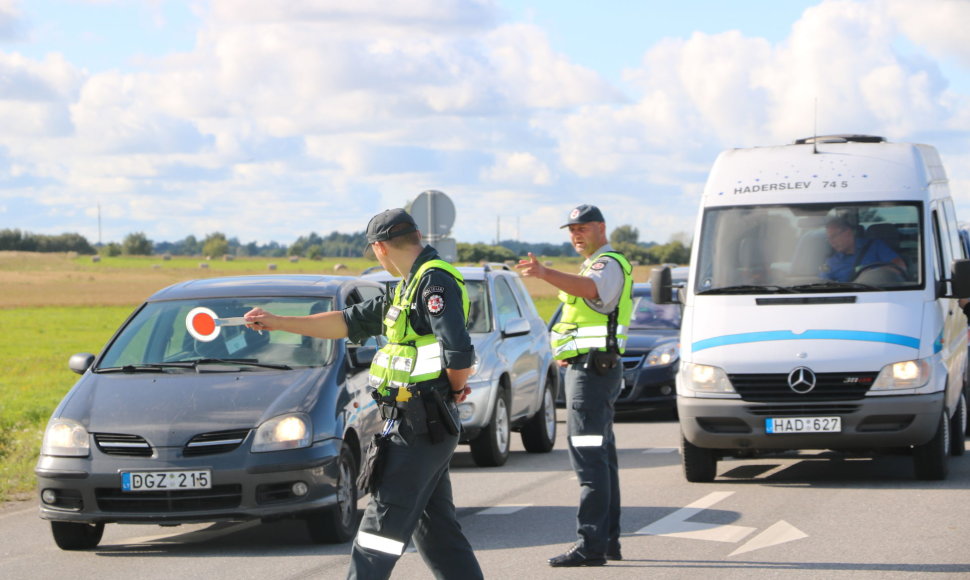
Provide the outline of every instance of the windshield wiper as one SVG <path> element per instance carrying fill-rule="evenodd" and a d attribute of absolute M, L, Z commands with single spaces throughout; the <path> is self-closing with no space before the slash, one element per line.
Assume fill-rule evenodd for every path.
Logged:
<path fill-rule="evenodd" d="M 283 370 L 292 370 L 288 364 L 262 363 L 255 359 L 200 358 L 196 359 L 176 362 L 132 364 L 117 367 L 101 368 L 94 371 L 104 373 L 142 373 L 163 372 L 166 368 L 197 369 L 200 364 L 222 364 L 247 366 Z"/>
<path fill-rule="evenodd" d="M 169 368 L 195 368 L 193 362 L 173 362 L 169 363 L 145 363 L 124 365 L 120 367 L 97 368 L 94 372 L 105 373 L 110 373 L 119 372 L 126 373 L 149 372 L 159 372 Z"/>
<path fill-rule="evenodd" d="M 696 292 L 697 295 L 722 294 L 742 294 L 761 293 L 766 294 L 789 293 L 795 292 L 791 288 L 783 286 L 771 285 L 737 285 L 714 288 L 707 290 Z"/>
<path fill-rule="evenodd" d="M 197 367 L 200 364 L 220 364 L 239 365 L 273 369 L 280 370 L 293 370 L 289 365 L 277 363 L 260 363 L 258 359 L 236 358 L 201 358 L 183 362 Z"/>
<path fill-rule="evenodd" d="M 819 292 L 845 290 L 870 291 L 880 291 L 882 288 L 862 283 L 837 281 L 830 280 L 828 281 L 792 286 L 791 289 L 796 292 Z"/>

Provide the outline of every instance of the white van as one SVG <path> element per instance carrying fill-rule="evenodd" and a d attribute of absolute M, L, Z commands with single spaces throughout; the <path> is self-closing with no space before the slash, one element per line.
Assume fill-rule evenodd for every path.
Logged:
<path fill-rule="evenodd" d="M 688 481 L 713 481 L 719 458 L 796 449 L 825 449 L 868 452 L 912 449 L 916 478 L 945 479 L 949 454 L 962 455 L 967 421 L 967 321 L 956 298 L 970 296 L 970 264 L 961 245 L 946 176 L 936 149 L 926 145 L 890 143 L 877 136 L 838 135 L 797 140 L 793 145 L 724 151 L 715 162 L 704 191 L 695 234 L 688 285 L 678 295 L 685 306 L 681 338 L 681 363 L 677 378 L 678 409 L 683 438 L 682 461 Z M 652 274 L 656 302 L 670 302 L 669 272 L 661 267 Z"/>

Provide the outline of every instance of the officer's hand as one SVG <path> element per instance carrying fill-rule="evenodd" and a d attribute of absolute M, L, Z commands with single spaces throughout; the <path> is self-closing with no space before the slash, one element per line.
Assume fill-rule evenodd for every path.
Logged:
<path fill-rule="evenodd" d="M 247 328 L 258 331 L 265 330 L 277 330 L 276 321 L 278 317 L 266 311 L 259 307 L 255 307 L 242 317 L 247 321 Z"/>
<path fill-rule="evenodd" d="M 520 260 L 516 266 L 515 265 L 516 270 L 520 271 L 523 277 L 533 277 L 542 278 L 546 268 L 537 260 L 534 254 L 530 252 L 528 254 L 529 258 L 527 259 Z"/>
<path fill-rule="evenodd" d="M 461 391 L 452 390 L 452 394 L 455 404 L 460 403 L 464 401 L 471 392 L 470 386 L 465 385 Z"/>

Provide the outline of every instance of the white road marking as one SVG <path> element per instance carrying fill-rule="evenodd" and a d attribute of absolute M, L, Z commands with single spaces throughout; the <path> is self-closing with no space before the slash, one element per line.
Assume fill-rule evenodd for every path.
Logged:
<path fill-rule="evenodd" d="M 735 543 L 740 541 L 757 529 L 752 527 L 720 524 L 700 523 L 685 521 L 735 493 L 733 492 L 714 492 L 687 506 L 676 511 L 636 532 L 641 535 L 656 535 L 713 541 Z"/>
<path fill-rule="evenodd" d="M 740 547 L 728 556 L 732 556 L 791 541 L 802 539 L 808 537 L 808 535 L 783 520 L 779 521 Z"/>
<path fill-rule="evenodd" d="M 517 504 L 513 505 L 500 505 L 484 509 L 476 513 L 476 515 L 509 515 L 517 512 L 525 508 L 532 506 L 534 504 Z"/>

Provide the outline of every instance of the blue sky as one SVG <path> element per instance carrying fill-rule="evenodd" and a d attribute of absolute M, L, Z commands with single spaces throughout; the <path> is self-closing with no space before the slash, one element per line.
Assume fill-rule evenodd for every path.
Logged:
<path fill-rule="evenodd" d="M 557 225 L 572 206 L 589 201 L 602 207 L 610 226 L 634 225 L 645 242 L 689 236 L 706 173 L 718 151 L 728 148 L 785 143 L 812 132 L 817 100 L 819 133 L 875 133 L 896 141 L 930 142 L 942 153 L 961 215 L 970 215 L 970 53 L 962 26 L 970 20 L 970 3 L 963 0 L 689 1 L 420 0 L 390 4 L 381 0 L 0 0 L 0 162 L 0 227 L 50 234 L 77 232 L 96 242 L 99 204 L 105 243 L 139 230 L 158 242 L 219 231 L 242 241 L 289 243 L 308 232 L 360 231 L 370 216 L 434 188 L 450 195 L 457 208 L 453 237 L 465 242 L 492 241 L 497 233 L 530 241 L 562 241 Z"/>

